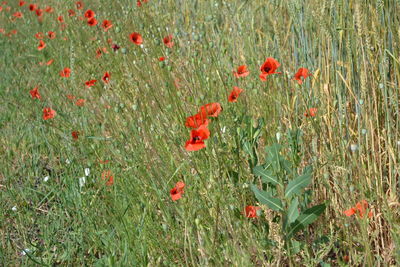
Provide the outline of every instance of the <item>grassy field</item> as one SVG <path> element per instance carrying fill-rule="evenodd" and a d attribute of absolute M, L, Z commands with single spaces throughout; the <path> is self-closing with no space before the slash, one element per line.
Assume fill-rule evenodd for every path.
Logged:
<path fill-rule="evenodd" d="M 38 1 L 34 3 L 9 0 L 0 5 L 0 95 L 2 100 L 0 123 L 0 266 L 374 266 L 398 266 L 400 262 L 400 84 L 400 1 L 322 0 L 231 0 L 163 0 L 133 1 L 84 1 L 81 6 L 72 1 Z M 204 141 L 206 147 L 194 152 L 184 149 L 192 130 L 185 126 L 185 121 L 207 103 L 220 103 L 222 110 L 217 117 L 208 117 L 209 138 Z M 260 80 L 261 66 L 267 58 L 275 58 L 280 64 L 275 74 L 267 76 L 266 81 Z M 300 85 L 293 77 L 299 68 L 306 68 L 312 73 Z M 180 180 L 185 184 L 184 192 L 175 202 L 170 192 Z M 229 102 L 228 97 L 235 85 L 243 90 L 236 102 Z M 249 76 L 237 78 L 233 73 L 241 65 L 247 65 Z M 33 98 L 30 91 L 37 87 L 41 99 Z M 45 117 L 44 108 L 50 108 L 57 113 Z M 130 40 L 134 31 L 142 36 L 143 42 L 136 38 Z M 245 211 L 246 206 L 254 206 L 252 215 Z M 102 25 L 108 19 L 111 25 L 106 31 Z M 173 44 L 162 40 L 171 34 Z M 98 80 L 90 87 L 84 84 L 89 80 Z M 110 76 L 108 80 L 101 79 L 107 71 Z M 195 136 L 193 142 L 202 142 Z"/>

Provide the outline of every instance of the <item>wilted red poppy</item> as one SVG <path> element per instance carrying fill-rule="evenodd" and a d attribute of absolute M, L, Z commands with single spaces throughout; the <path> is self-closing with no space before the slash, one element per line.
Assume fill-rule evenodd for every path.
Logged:
<path fill-rule="evenodd" d="M 318 109 L 316 108 L 309 108 L 304 114 L 304 116 L 309 117 L 315 117 Z"/>
<path fill-rule="evenodd" d="M 133 33 L 131 33 L 130 36 L 130 41 L 135 44 L 137 45 L 141 45 L 143 41 L 142 37 L 139 33 L 135 32 Z"/>
<path fill-rule="evenodd" d="M 96 26 L 98 22 L 97 21 L 95 17 L 91 17 L 93 18 L 89 18 L 87 21 L 88 25 L 91 26 Z"/>
<path fill-rule="evenodd" d="M 238 87 L 234 86 L 233 89 L 230 94 L 228 98 L 228 101 L 231 102 L 237 102 L 237 99 L 239 96 L 243 91 L 244 90 Z"/>
<path fill-rule="evenodd" d="M 120 49 L 120 46 L 116 44 L 114 44 L 113 43 L 112 48 L 114 52 Z"/>
<path fill-rule="evenodd" d="M 88 9 L 84 14 L 85 17 L 89 19 L 94 17 L 95 16 L 95 12 L 90 9 Z"/>
<path fill-rule="evenodd" d="M 75 104 L 75 105 L 80 107 L 84 106 L 84 105 L 86 101 L 85 99 L 78 99 Z"/>
<path fill-rule="evenodd" d="M 76 8 L 79 10 L 83 9 L 84 6 L 82 1 L 77 1 L 76 4 Z"/>
<path fill-rule="evenodd" d="M 20 12 L 18 11 L 14 13 L 13 16 L 17 18 L 22 18 L 23 16 L 24 15 Z"/>
<path fill-rule="evenodd" d="M 54 61 L 55 60 L 51 59 L 47 62 L 46 63 L 47 66 L 51 65 Z"/>
<path fill-rule="evenodd" d="M 202 113 L 198 113 L 194 115 L 187 118 L 185 124 L 186 127 L 193 128 L 197 129 L 198 128 L 202 125 L 208 126 L 208 121 L 207 116 L 200 114 Z"/>
<path fill-rule="evenodd" d="M 35 38 L 39 39 L 39 40 L 43 39 L 44 35 L 42 32 L 39 32 L 35 34 Z"/>
<path fill-rule="evenodd" d="M 274 74 L 281 74 L 281 72 L 276 72 L 277 69 L 280 65 L 280 63 L 276 60 L 274 58 L 270 57 L 271 58 L 267 58 L 266 60 L 260 68 L 261 72 L 260 77 L 261 80 L 266 81 L 266 77 L 269 75 Z"/>
<path fill-rule="evenodd" d="M 30 12 L 31 11 L 35 11 L 37 9 L 37 5 L 35 4 L 30 4 L 29 7 Z"/>
<path fill-rule="evenodd" d="M 33 99 L 38 98 L 36 99 L 41 99 L 41 95 L 39 94 L 38 87 L 33 88 L 35 89 L 30 90 L 30 94 L 32 98 Z"/>
<path fill-rule="evenodd" d="M 24 1 L 19 1 L 19 6 L 21 6 L 25 5 L 26 2 Z"/>
<path fill-rule="evenodd" d="M 196 151 L 206 147 L 204 140 L 208 139 L 210 135 L 210 132 L 207 127 L 208 126 L 202 125 L 197 129 L 194 129 L 191 131 L 190 138 L 186 143 L 184 148 L 188 151 Z"/>
<path fill-rule="evenodd" d="M 39 43 L 38 50 L 40 51 L 46 47 L 46 43 L 42 40 L 40 40 Z"/>
<path fill-rule="evenodd" d="M 51 13 L 55 10 L 50 6 L 48 6 L 45 8 L 45 12 L 50 13 Z"/>
<path fill-rule="evenodd" d="M 180 181 L 176 183 L 175 187 L 170 190 L 170 195 L 172 200 L 175 201 L 181 198 L 184 191 L 185 183 L 181 181 Z"/>
<path fill-rule="evenodd" d="M 163 38 L 163 42 L 168 48 L 172 48 L 174 44 L 174 42 L 172 42 L 173 36 L 171 35 L 169 35 Z"/>
<path fill-rule="evenodd" d="M 63 16 L 59 15 L 61 16 L 58 16 L 57 20 L 61 23 L 65 22 L 64 21 L 64 20 Z"/>
<path fill-rule="evenodd" d="M 245 77 L 249 75 L 249 70 L 248 72 L 247 67 L 246 65 L 242 65 L 237 68 L 237 71 L 233 71 L 234 76 L 237 78 L 241 77 Z"/>
<path fill-rule="evenodd" d="M 158 61 L 159 60 L 160 61 L 164 61 L 165 59 L 165 57 L 159 57 Z"/>
<path fill-rule="evenodd" d="M 71 134 L 73 139 L 76 140 L 79 138 L 79 134 L 81 134 L 77 131 L 72 131 Z"/>
<path fill-rule="evenodd" d="M 50 108 L 51 107 L 47 107 L 43 109 L 43 119 L 46 120 L 54 118 L 56 114 L 56 111 Z"/>
<path fill-rule="evenodd" d="M 245 216 L 249 218 L 253 218 L 258 217 L 257 212 L 257 210 L 259 210 L 262 208 L 255 206 L 250 206 L 250 205 L 245 207 Z"/>
<path fill-rule="evenodd" d="M 297 80 L 298 83 L 301 84 L 303 83 L 303 80 L 301 78 L 305 79 L 309 76 L 311 76 L 311 74 L 307 68 L 299 68 L 293 79 L 296 80 Z"/>
<path fill-rule="evenodd" d="M 114 181 L 114 179 L 111 171 L 110 170 L 106 170 L 102 172 L 102 180 L 107 180 L 106 185 L 109 186 L 113 185 Z"/>
<path fill-rule="evenodd" d="M 111 21 L 107 20 L 104 20 L 102 24 L 102 29 L 103 27 L 104 31 L 108 31 L 113 25 L 112 25 Z"/>
<path fill-rule="evenodd" d="M 71 69 L 67 67 L 66 67 L 61 71 L 60 72 L 60 76 L 63 77 L 67 78 L 70 77 L 71 71 Z"/>
<path fill-rule="evenodd" d="M 72 95 L 68 94 L 70 95 L 66 95 L 69 100 L 73 100 L 76 98 L 74 97 L 76 96 Z"/>
<path fill-rule="evenodd" d="M 366 213 L 369 206 L 367 201 L 365 200 L 359 201 L 361 202 L 356 203 L 356 206 L 344 211 L 344 214 L 349 217 L 357 213 L 361 219 L 364 215 Z M 372 211 L 369 211 L 368 214 L 368 218 L 372 218 L 373 214 Z"/>
<path fill-rule="evenodd" d="M 105 72 L 102 78 L 103 82 L 107 84 L 108 83 L 109 83 L 111 75 L 110 77 L 110 74 L 107 72 Z"/>
<path fill-rule="evenodd" d="M 219 114 L 222 110 L 222 108 L 220 104 L 216 102 L 217 103 L 210 103 L 205 105 L 201 107 L 200 108 L 199 113 L 206 117 L 218 117 Z"/>
<path fill-rule="evenodd" d="M 68 12 L 69 16 L 71 17 L 76 15 L 75 11 L 73 9 L 69 9 Z"/>
<path fill-rule="evenodd" d="M 95 82 L 98 80 L 90 80 L 86 82 L 85 83 L 86 87 L 89 88 L 95 85 Z"/>
<path fill-rule="evenodd" d="M 54 39 L 56 37 L 56 33 L 52 31 L 49 31 L 47 34 L 50 39 Z"/>

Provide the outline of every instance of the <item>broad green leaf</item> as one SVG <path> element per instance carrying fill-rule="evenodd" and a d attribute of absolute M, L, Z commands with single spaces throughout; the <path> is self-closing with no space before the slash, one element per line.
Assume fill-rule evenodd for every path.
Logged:
<path fill-rule="evenodd" d="M 277 144 L 274 144 L 274 145 L 266 147 L 267 158 L 266 159 L 267 163 L 272 165 L 275 171 L 278 172 L 280 171 L 280 157 L 281 159 L 280 153 L 281 145 Z"/>
<path fill-rule="evenodd" d="M 291 202 L 288 209 L 287 218 L 287 224 L 289 225 L 295 221 L 299 216 L 298 206 L 299 204 L 298 199 L 296 196 Z"/>
<path fill-rule="evenodd" d="M 264 167 L 260 165 L 253 168 L 253 174 L 261 177 L 263 182 L 268 183 L 275 185 L 279 184 L 279 185 L 283 186 L 283 184 L 279 181 L 277 177 L 273 175 L 272 171 L 269 170 L 264 168 Z"/>
<path fill-rule="evenodd" d="M 303 172 L 304 173 L 291 181 L 289 183 L 285 191 L 285 197 L 288 198 L 292 196 L 294 194 L 296 194 L 309 185 L 311 181 L 312 175 L 312 171 L 311 171 L 308 169 L 307 169 Z"/>
<path fill-rule="evenodd" d="M 270 208 L 275 211 L 283 211 L 283 209 L 281 201 L 279 199 L 272 197 L 270 193 L 262 190 L 259 190 L 256 185 L 255 187 L 252 183 L 251 188 L 259 202 L 262 204 L 266 205 Z"/>
<path fill-rule="evenodd" d="M 324 211 L 326 207 L 326 205 L 324 204 L 320 204 L 308 209 L 301 214 L 294 223 L 291 224 L 289 232 L 287 234 L 287 238 L 290 238 L 296 233 L 300 230 L 304 228 L 315 221 Z"/>

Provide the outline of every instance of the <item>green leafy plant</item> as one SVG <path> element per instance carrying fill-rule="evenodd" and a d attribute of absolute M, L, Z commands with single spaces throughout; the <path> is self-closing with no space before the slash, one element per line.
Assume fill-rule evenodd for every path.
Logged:
<path fill-rule="evenodd" d="M 326 207 L 325 203 L 309 207 L 309 191 L 304 190 L 312 183 L 312 178 L 313 170 L 311 165 L 305 166 L 299 174 L 300 167 L 298 166 L 299 158 L 298 147 L 299 132 L 294 132 L 289 132 L 289 141 L 295 140 L 291 137 L 296 136 L 296 143 L 293 147 L 293 142 L 291 142 L 290 150 L 292 153 L 291 161 L 287 160 L 283 155 L 282 145 L 277 143 L 270 146 L 266 147 L 266 159 L 264 164 L 255 166 L 252 170 L 253 174 L 261 179 L 262 188 L 254 184 L 250 185 L 252 190 L 260 203 L 279 213 L 279 217 L 281 224 L 281 234 L 289 255 L 299 252 L 300 247 L 300 243 L 295 239 L 295 235 L 301 230 L 305 228 L 316 220 L 324 211 Z"/>

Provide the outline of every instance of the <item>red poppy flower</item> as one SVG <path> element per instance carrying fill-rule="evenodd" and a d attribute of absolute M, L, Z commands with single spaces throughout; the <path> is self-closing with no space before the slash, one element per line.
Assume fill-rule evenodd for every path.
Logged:
<path fill-rule="evenodd" d="M 190 139 L 186 142 L 185 147 L 187 151 L 196 151 L 206 147 L 204 140 L 208 139 L 210 135 L 210 133 L 206 125 L 201 125 L 198 129 L 194 129 L 192 130 L 190 135 Z"/>
<path fill-rule="evenodd" d="M 39 39 L 39 40 L 43 39 L 44 35 L 42 32 L 39 32 L 35 34 L 35 38 Z"/>
<path fill-rule="evenodd" d="M 16 12 L 12 15 L 17 18 L 22 18 L 23 16 L 23 14 L 22 13 L 17 11 L 18 12 Z"/>
<path fill-rule="evenodd" d="M 260 77 L 261 80 L 266 81 L 266 77 L 269 75 L 274 74 L 281 74 L 281 72 L 276 72 L 277 69 L 280 65 L 280 63 L 276 60 L 274 58 L 270 57 L 271 58 L 267 58 L 266 60 L 260 68 L 261 72 Z"/>
<path fill-rule="evenodd" d="M 107 180 L 106 185 L 108 186 L 112 186 L 114 182 L 114 179 L 111 171 L 110 170 L 106 170 L 102 172 L 102 180 Z"/>
<path fill-rule="evenodd" d="M 36 9 L 35 11 L 37 16 L 40 17 L 43 15 L 43 9 Z"/>
<path fill-rule="evenodd" d="M 258 217 L 257 212 L 257 210 L 259 210 L 262 208 L 255 206 L 246 206 L 245 209 L 245 216 L 248 218 L 253 218 Z"/>
<path fill-rule="evenodd" d="M 51 65 L 54 61 L 55 60 L 51 59 L 47 62 L 46 63 L 47 66 Z"/>
<path fill-rule="evenodd" d="M 69 16 L 71 17 L 76 15 L 75 11 L 73 9 L 69 9 L 68 12 Z"/>
<path fill-rule="evenodd" d="M 93 18 L 89 18 L 87 21 L 88 25 L 91 26 L 96 26 L 98 22 L 97 22 L 96 18 L 92 17 Z"/>
<path fill-rule="evenodd" d="M 73 95 L 66 95 L 69 100 L 74 100 L 75 98 L 75 96 Z"/>
<path fill-rule="evenodd" d="M 304 81 L 300 78 L 306 79 L 309 76 L 311 76 L 311 74 L 307 68 L 299 68 L 293 79 L 298 81 L 299 84 L 302 84 L 303 82 Z"/>
<path fill-rule="evenodd" d="M 47 34 L 49 38 L 50 39 L 54 39 L 56 37 L 56 33 L 52 31 L 49 31 Z"/>
<path fill-rule="evenodd" d="M 131 34 L 130 35 L 130 41 L 135 44 L 137 45 L 141 45 L 143 41 L 142 37 L 139 33 L 135 32 Z"/>
<path fill-rule="evenodd" d="M 356 202 L 356 206 L 344 211 L 344 214 L 349 217 L 355 214 L 358 214 L 360 218 L 363 218 L 369 206 L 367 201 L 365 200 L 363 200 L 357 203 Z M 372 211 L 369 211 L 368 214 L 368 218 L 372 218 L 373 214 Z"/>
<path fill-rule="evenodd" d="M 315 117 L 318 109 L 316 108 L 309 108 L 304 114 L 304 116 L 309 117 Z"/>
<path fill-rule="evenodd" d="M 170 195 L 172 200 L 175 201 L 181 198 L 184 191 L 185 183 L 181 181 L 180 181 L 176 183 L 175 187 L 170 190 Z"/>
<path fill-rule="evenodd" d="M 67 78 L 70 77 L 71 71 L 71 69 L 67 67 L 65 68 L 61 71 L 60 72 L 60 76 L 63 77 Z"/>
<path fill-rule="evenodd" d="M 237 71 L 233 71 L 234 76 L 237 78 L 241 77 L 245 77 L 249 75 L 249 70 L 248 72 L 247 67 L 246 65 L 242 65 L 237 68 Z"/>
<path fill-rule="evenodd" d="M 86 82 L 85 83 L 86 87 L 89 88 L 95 85 L 95 82 L 98 80 L 91 80 Z"/>
<path fill-rule="evenodd" d="M 55 10 L 50 6 L 48 6 L 45 8 L 45 12 L 50 13 L 51 13 Z"/>
<path fill-rule="evenodd" d="M 76 8 L 79 10 L 83 9 L 84 5 L 82 1 L 77 1 L 76 4 Z"/>
<path fill-rule="evenodd" d="M 95 16 L 95 12 L 90 9 L 89 9 L 84 13 L 84 17 L 88 18 L 89 19 L 94 17 Z"/>
<path fill-rule="evenodd" d="M 102 24 L 102 29 L 103 27 L 104 31 L 108 31 L 113 25 L 112 25 L 111 21 L 107 20 L 104 20 Z"/>
<path fill-rule="evenodd" d="M 107 72 L 105 72 L 102 78 L 103 82 L 107 84 L 109 83 L 111 75 L 110 77 L 110 74 Z"/>
<path fill-rule="evenodd" d="M 219 114 L 222 110 L 222 108 L 220 104 L 218 103 L 210 103 L 205 105 L 201 107 L 200 108 L 199 113 L 206 117 L 218 117 Z"/>
<path fill-rule="evenodd" d="M 80 107 L 84 106 L 84 105 L 86 101 L 85 99 L 78 99 L 75 104 L 75 105 Z"/>
<path fill-rule="evenodd" d="M 24 1 L 19 1 L 19 6 L 21 6 L 25 5 L 26 2 Z"/>
<path fill-rule="evenodd" d="M 200 114 L 202 113 L 198 113 L 194 115 L 187 118 L 185 124 L 186 127 L 193 128 L 197 129 L 198 128 L 202 125 L 208 126 L 208 121 L 207 116 Z"/>
<path fill-rule="evenodd" d="M 137 0 L 137 7 L 141 7 L 142 5 L 142 4 L 140 0 Z"/>
<path fill-rule="evenodd" d="M 43 119 L 46 120 L 54 118 L 56 114 L 56 111 L 50 108 L 51 107 L 47 107 L 43 109 Z"/>
<path fill-rule="evenodd" d="M 30 90 L 30 94 L 32 98 L 33 99 L 38 98 L 36 99 L 41 99 L 41 95 L 39 94 L 38 87 L 33 88 L 35 89 Z"/>
<path fill-rule="evenodd" d="M 46 43 L 42 40 L 40 40 L 38 48 L 39 52 L 40 51 L 46 47 Z"/>
<path fill-rule="evenodd" d="M 160 61 L 164 61 L 165 59 L 165 57 L 159 57 L 158 61 L 159 60 Z"/>
<path fill-rule="evenodd" d="M 58 16 L 57 20 L 61 23 L 65 22 L 64 21 L 64 20 L 63 16 L 59 15 L 61 16 Z"/>
<path fill-rule="evenodd" d="M 77 131 L 72 131 L 71 134 L 73 139 L 76 140 L 79 138 L 79 134 L 81 134 Z"/>
<path fill-rule="evenodd" d="M 37 9 L 37 5 L 35 4 L 30 4 L 29 7 L 30 12 L 31 11 L 35 11 Z"/>
<path fill-rule="evenodd" d="M 228 102 L 237 102 L 237 99 L 239 96 L 243 91 L 244 90 L 235 86 L 234 87 L 230 94 L 228 98 Z"/>
<path fill-rule="evenodd" d="M 173 36 L 171 35 L 169 35 L 163 38 L 163 42 L 168 48 L 172 48 L 174 44 L 174 42 L 172 42 Z"/>

